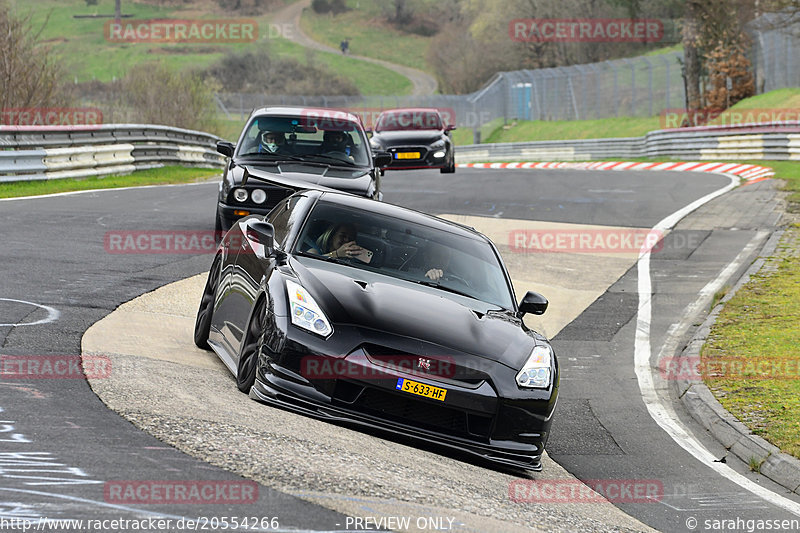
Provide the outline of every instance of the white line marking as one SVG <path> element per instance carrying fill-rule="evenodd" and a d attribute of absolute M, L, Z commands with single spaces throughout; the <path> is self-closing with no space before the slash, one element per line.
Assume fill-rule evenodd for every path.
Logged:
<path fill-rule="evenodd" d="M 705 465 L 724 477 L 763 499 L 800 517 L 800 505 L 761 486 L 722 463 L 715 462 L 716 457 L 712 454 L 686 430 L 669 403 L 662 402 L 654 385 L 654 372 L 651 363 L 651 345 L 650 332 L 652 308 L 651 303 L 650 250 L 641 252 L 637 265 L 639 307 L 636 326 L 634 353 L 635 370 L 643 400 L 651 417 L 675 442 Z M 660 234 L 665 230 L 672 228 L 680 219 L 709 201 L 738 186 L 739 178 L 729 174 L 724 174 L 731 180 L 730 184 L 695 201 L 665 218 L 653 227 L 650 233 Z M 727 271 L 727 267 L 720 275 L 721 276 Z M 740 256 L 733 262 L 740 261 Z"/>
<path fill-rule="evenodd" d="M 51 307 L 27 301 L 5 298 L 0 298 L 0 301 L 7 301 L 25 304 L 37 307 L 46 310 L 49 315 L 45 318 L 35 322 L 23 323 L 10 323 L 0 324 L 0 327 L 6 327 L 10 326 L 12 327 L 38 325 L 56 321 L 60 316 L 60 312 L 57 310 Z"/>
<path fill-rule="evenodd" d="M 56 193 L 20 197 L 4 198 L 0 198 L 0 202 L 48 198 L 77 195 L 80 194 L 104 192 L 121 191 L 125 191 L 135 189 L 146 189 L 158 187 L 179 187 L 201 185 L 206 185 L 210 183 L 219 183 L 210 179 L 206 181 L 190 183 L 178 184 L 148 185 L 124 187 L 99 189 L 95 189 L 76 191 L 71 191 Z"/>

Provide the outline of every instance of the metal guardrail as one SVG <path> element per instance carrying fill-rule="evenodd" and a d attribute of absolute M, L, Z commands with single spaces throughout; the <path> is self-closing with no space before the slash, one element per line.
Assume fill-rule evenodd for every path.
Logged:
<path fill-rule="evenodd" d="M 651 132 L 643 137 L 509 143 L 468 145 L 456 147 L 456 160 L 460 163 L 488 161 L 532 160 L 545 161 L 583 161 L 616 158 L 669 158 L 707 160 L 732 160 L 755 159 L 780 160 L 800 160 L 800 122 L 781 122 L 766 124 L 747 124 L 732 126 L 715 126 L 674 130 L 659 130 Z"/>
<path fill-rule="evenodd" d="M 75 178 L 128 173 L 138 169 L 153 168 L 171 164 L 217 168 L 225 165 L 225 159 L 215 149 L 216 141 L 222 139 L 208 133 L 156 125 L 128 124 L 111 124 L 113 125 L 64 127 L 8 126 L 0 127 L 0 182 Z"/>

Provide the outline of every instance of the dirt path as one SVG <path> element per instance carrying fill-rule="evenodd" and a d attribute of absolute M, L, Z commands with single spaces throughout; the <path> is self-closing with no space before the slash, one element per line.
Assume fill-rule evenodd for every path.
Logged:
<path fill-rule="evenodd" d="M 300 0 L 287 6 L 274 14 L 272 23 L 283 29 L 282 33 L 284 37 L 304 47 L 326 52 L 341 53 L 339 50 L 316 41 L 304 34 L 300 26 L 300 19 L 303 9 L 310 6 L 312 0 Z M 379 65 L 408 78 L 413 84 L 412 95 L 430 95 L 436 92 L 438 84 L 435 78 L 424 72 L 416 69 L 373 58 L 351 54 L 350 57 Z"/>

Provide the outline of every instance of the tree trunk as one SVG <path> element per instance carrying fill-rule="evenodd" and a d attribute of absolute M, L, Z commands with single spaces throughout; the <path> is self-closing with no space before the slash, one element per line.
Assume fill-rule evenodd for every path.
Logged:
<path fill-rule="evenodd" d="M 682 37 L 684 48 L 684 64 L 686 83 L 686 99 L 690 120 L 694 125 L 694 114 L 702 107 L 702 96 L 700 88 L 701 66 L 700 53 L 698 49 L 700 33 L 699 11 L 701 7 L 698 0 L 686 0 L 684 22 L 682 33 Z"/>

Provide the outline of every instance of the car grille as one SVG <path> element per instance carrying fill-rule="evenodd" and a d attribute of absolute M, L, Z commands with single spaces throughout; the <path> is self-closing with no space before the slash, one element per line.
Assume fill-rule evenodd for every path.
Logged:
<path fill-rule="evenodd" d="M 465 363 L 455 356 L 437 356 L 402 353 L 387 347 L 374 344 L 363 344 L 362 348 L 373 363 L 380 366 L 402 372 L 407 373 L 409 369 L 415 374 L 437 381 L 455 384 L 472 388 L 476 388 L 486 381 L 490 381 L 489 375 Z M 431 367 L 430 371 L 426 371 L 417 365 L 420 358 L 426 358 L 430 361 Z"/>
<path fill-rule="evenodd" d="M 472 438 L 488 438 L 492 423 L 492 417 L 472 414 L 429 402 L 400 396 L 394 393 L 368 387 L 364 387 L 362 392 L 351 405 L 364 413 L 449 435 Z M 351 396 L 348 388 L 342 390 L 343 396 Z M 339 386 L 333 397 L 339 396 Z"/>

